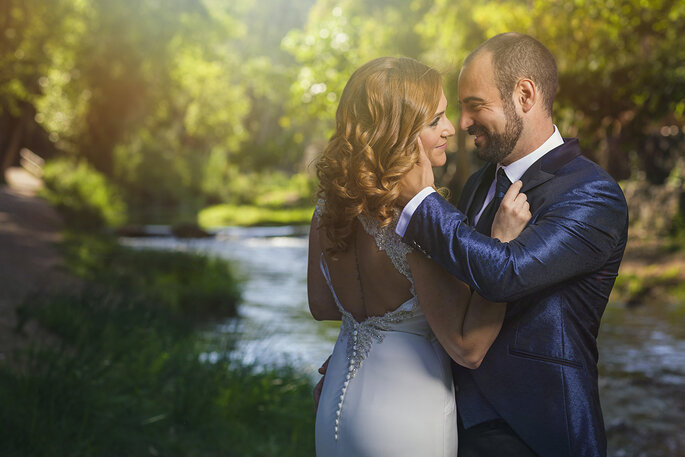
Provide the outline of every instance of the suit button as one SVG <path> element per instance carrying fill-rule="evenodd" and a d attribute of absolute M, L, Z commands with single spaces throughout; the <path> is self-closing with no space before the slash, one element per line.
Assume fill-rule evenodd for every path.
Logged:
<path fill-rule="evenodd" d="M 455 392 L 459 392 L 459 390 L 460 390 L 458 385 L 456 383 L 454 386 Z"/>

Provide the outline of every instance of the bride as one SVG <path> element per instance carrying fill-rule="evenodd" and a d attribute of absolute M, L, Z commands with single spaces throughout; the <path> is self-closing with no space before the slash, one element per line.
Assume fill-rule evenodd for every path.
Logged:
<path fill-rule="evenodd" d="M 398 219 L 399 180 L 424 156 L 434 167 L 444 165 L 447 138 L 454 134 L 454 128 L 445 115 L 446 103 L 439 72 L 413 59 L 384 57 L 368 62 L 353 73 L 342 94 L 336 116 L 336 130 L 318 162 L 319 200 L 312 222 L 309 241 L 308 280 L 309 307 L 316 320 L 342 320 L 340 332 L 326 371 L 316 419 L 316 456 L 366 457 L 457 456 L 457 415 L 449 358 L 464 366 L 476 369 L 500 330 L 507 305 L 488 302 L 433 262 L 403 243 L 394 231 Z M 511 186 L 494 221 L 491 235 L 505 242 L 516 237 L 531 217 L 519 181 Z"/>

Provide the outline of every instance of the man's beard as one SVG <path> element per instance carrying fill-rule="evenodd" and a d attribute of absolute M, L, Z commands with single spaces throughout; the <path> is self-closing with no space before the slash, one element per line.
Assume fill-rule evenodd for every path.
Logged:
<path fill-rule="evenodd" d="M 523 120 L 515 111 L 513 102 L 509 101 L 504 103 L 504 112 L 506 121 L 504 133 L 493 133 L 489 131 L 484 127 L 476 123 L 468 128 L 469 135 L 485 135 L 486 139 L 485 144 L 477 148 L 477 153 L 478 157 L 492 163 L 501 163 L 513 150 L 520 137 L 523 127 Z"/>

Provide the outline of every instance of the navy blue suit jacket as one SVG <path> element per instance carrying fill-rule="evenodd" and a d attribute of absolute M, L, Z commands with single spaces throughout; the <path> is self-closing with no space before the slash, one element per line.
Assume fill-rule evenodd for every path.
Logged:
<path fill-rule="evenodd" d="M 606 440 L 598 393 L 597 352 L 596 339 L 601 318 L 616 277 L 626 244 L 628 219 L 625 198 L 618 184 L 599 166 L 582 156 L 577 140 L 572 139 L 548 153 L 532 165 L 522 177 L 523 187 L 531 206 L 532 219 L 518 238 L 506 244 L 482 235 L 469 225 L 466 216 L 482 177 L 488 175 L 488 165 L 472 176 L 466 184 L 458 210 L 436 193 L 430 195 L 416 208 L 403 239 L 425 253 L 491 301 L 509 302 L 502 330 L 477 370 L 455 369 L 455 380 L 458 385 L 460 375 L 470 375 L 480 390 L 497 412 L 535 452 L 544 457 L 606 456 Z"/>

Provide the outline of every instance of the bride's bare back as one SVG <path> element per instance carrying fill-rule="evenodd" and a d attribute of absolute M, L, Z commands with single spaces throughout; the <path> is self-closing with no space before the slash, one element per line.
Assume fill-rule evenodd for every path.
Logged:
<path fill-rule="evenodd" d="M 397 270 L 385 251 L 379 249 L 374 238 L 364 231 L 359 222 L 355 226 L 354 241 L 346 252 L 337 253 L 334 257 L 324 254 L 329 270 L 333 286 L 343 307 L 352 314 L 357 321 L 361 321 L 370 316 L 380 316 L 399 307 L 403 303 L 412 298 L 410 290 L 411 285 L 408 279 Z M 323 251 L 332 244 L 323 231 L 317 230 Z"/>

